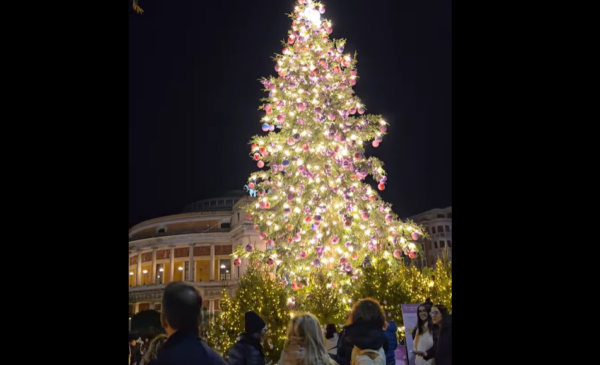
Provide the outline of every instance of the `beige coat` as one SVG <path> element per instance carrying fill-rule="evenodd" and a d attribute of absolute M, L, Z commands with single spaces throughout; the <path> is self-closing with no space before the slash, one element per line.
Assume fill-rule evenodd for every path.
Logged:
<path fill-rule="evenodd" d="M 351 358 L 351 365 L 386 365 L 386 359 L 384 350 L 381 347 L 378 351 L 368 349 L 364 350 L 359 349 L 355 346 L 352 351 Z"/>

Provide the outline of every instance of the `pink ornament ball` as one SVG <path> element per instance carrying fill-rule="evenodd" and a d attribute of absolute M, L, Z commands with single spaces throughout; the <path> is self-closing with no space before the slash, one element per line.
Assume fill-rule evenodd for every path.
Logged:
<path fill-rule="evenodd" d="M 417 257 L 417 252 L 415 251 L 409 251 L 409 258 L 414 259 Z"/>
<path fill-rule="evenodd" d="M 333 244 L 337 244 L 339 241 L 339 237 L 336 235 L 335 234 L 332 238 L 332 240 L 331 240 Z"/>
<path fill-rule="evenodd" d="M 306 258 L 307 254 L 305 251 L 300 251 L 299 253 L 299 257 L 302 258 Z"/>
<path fill-rule="evenodd" d="M 274 241 L 270 239 L 270 240 L 267 241 L 266 244 L 269 248 L 273 248 L 275 247 L 275 243 Z"/>
<path fill-rule="evenodd" d="M 279 122 L 283 122 L 285 118 L 284 115 L 280 115 L 282 114 L 278 115 L 277 119 Z"/>
<path fill-rule="evenodd" d="M 353 86 L 356 85 L 356 79 L 351 79 L 349 83 L 351 83 L 349 84 Z"/>
<path fill-rule="evenodd" d="M 421 237 L 420 236 L 419 232 L 415 231 L 414 230 L 411 234 L 412 239 L 416 241 L 417 240 Z"/>
<path fill-rule="evenodd" d="M 275 261 L 271 258 L 268 258 L 267 260 L 267 264 L 270 266 L 274 265 Z"/>
<path fill-rule="evenodd" d="M 335 115 L 331 113 L 328 115 L 328 119 L 332 121 L 335 119 Z"/>
<path fill-rule="evenodd" d="M 305 107 L 303 103 L 297 103 L 296 106 L 297 110 L 301 112 L 305 110 Z"/>
<path fill-rule="evenodd" d="M 258 161 L 257 163 L 257 167 L 259 168 L 263 168 L 265 164 L 264 163 L 263 161 Z"/>
<path fill-rule="evenodd" d="M 362 108 L 358 108 L 358 113 L 361 114 L 361 115 L 365 113 L 365 110 Z"/>
<path fill-rule="evenodd" d="M 401 251 L 399 250 L 395 250 L 393 251 L 393 255 L 396 259 L 400 259 L 401 257 Z"/>
<path fill-rule="evenodd" d="M 376 148 L 379 147 L 379 142 L 375 141 L 373 141 L 372 144 L 372 146 Z"/>
<path fill-rule="evenodd" d="M 234 261 L 234 266 L 241 266 L 242 262 L 240 258 L 236 258 Z"/>
<path fill-rule="evenodd" d="M 385 220 L 388 224 L 389 223 L 393 220 L 393 216 L 390 214 L 389 214 L 385 216 Z"/>
<path fill-rule="evenodd" d="M 258 161 L 259 159 L 260 161 L 261 155 L 259 153 L 255 153 L 253 156 L 254 160 Z"/>
<path fill-rule="evenodd" d="M 295 38 L 290 37 L 289 39 L 288 37 L 288 42 L 289 44 L 293 44 L 295 40 L 293 39 Z"/>
<path fill-rule="evenodd" d="M 381 191 L 385 190 L 385 185 L 380 183 L 379 185 L 378 183 L 378 189 Z"/>
<path fill-rule="evenodd" d="M 319 10 L 320 13 L 323 14 L 325 13 L 326 9 L 323 7 L 322 6 Z"/>
<path fill-rule="evenodd" d="M 354 115 L 356 112 L 357 111 L 356 108 L 353 107 L 349 109 L 349 113 L 352 115 Z"/>

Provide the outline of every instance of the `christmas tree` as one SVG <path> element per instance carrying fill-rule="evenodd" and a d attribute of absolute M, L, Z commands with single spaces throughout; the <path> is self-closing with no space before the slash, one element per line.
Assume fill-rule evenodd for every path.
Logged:
<path fill-rule="evenodd" d="M 325 11 L 323 4 L 310 0 L 298 0 L 292 15 L 292 27 L 281 53 L 275 56 L 277 76 L 261 80 L 268 95 L 260 109 L 266 113 L 261 122 L 265 135 L 252 137 L 251 156 L 262 170 L 251 175 L 248 185 L 252 195 L 258 195 L 256 203 L 244 207 L 267 248 L 266 252 L 257 250 L 250 244 L 237 250 L 235 264 L 240 265 L 242 259 L 254 258 L 274 268 L 281 285 L 296 290 L 311 290 L 311 282 L 318 273 L 323 273 L 346 302 L 351 298 L 346 294 L 361 274 L 361 269 L 386 253 L 398 259 L 404 256 L 416 258 L 418 254 L 416 242 L 422 235 L 422 229 L 413 223 L 400 221 L 376 191 L 384 190 L 387 182 L 382 162 L 373 156 L 366 158 L 364 144 L 372 140 L 372 147 L 378 147 L 389 125 L 379 115 L 365 115 L 365 107 L 351 89 L 357 83 L 356 57 L 344 52 L 345 40 L 331 40 L 332 23 L 320 17 Z M 377 182 L 377 190 L 364 181 L 370 175 Z"/>

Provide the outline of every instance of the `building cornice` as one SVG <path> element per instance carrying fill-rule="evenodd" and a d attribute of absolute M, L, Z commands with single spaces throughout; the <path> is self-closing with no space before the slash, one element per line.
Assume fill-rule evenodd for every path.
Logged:
<path fill-rule="evenodd" d="M 194 243 L 200 243 L 204 242 L 217 243 L 231 243 L 231 237 L 230 232 L 215 232 L 213 233 L 207 233 L 187 234 L 167 236 L 149 238 L 132 241 L 129 242 L 129 249 L 133 250 L 137 249 L 150 248 L 154 246 L 158 247 L 173 246 L 189 246 L 191 240 Z"/>
<path fill-rule="evenodd" d="M 179 214 L 165 216 L 152 219 L 139 223 L 134 226 L 129 230 L 129 234 L 131 235 L 143 229 L 149 228 L 154 225 L 160 224 L 173 223 L 187 222 L 198 218 L 204 218 L 221 217 L 226 218 L 231 217 L 233 211 L 228 210 L 224 211 L 218 211 L 196 212 L 183 213 Z"/>

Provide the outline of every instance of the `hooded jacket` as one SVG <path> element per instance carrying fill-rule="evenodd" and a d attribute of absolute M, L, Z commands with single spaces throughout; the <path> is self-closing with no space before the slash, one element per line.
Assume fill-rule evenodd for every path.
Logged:
<path fill-rule="evenodd" d="M 397 337 L 396 333 L 397 329 L 397 325 L 392 321 L 388 321 L 388 326 L 385 331 L 384 334 L 386 338 L 387 342 L 387 349 L 385 353 L 386 359 L 386 364 L 395 363 L 395 356 L 394 352 L 398 345 Z"/>

